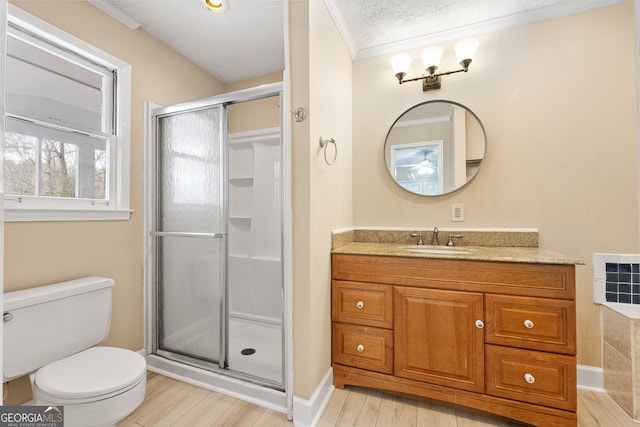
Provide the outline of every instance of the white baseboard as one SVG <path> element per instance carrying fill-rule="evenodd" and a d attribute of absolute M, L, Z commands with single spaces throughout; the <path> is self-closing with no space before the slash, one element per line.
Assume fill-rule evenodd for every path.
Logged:
<path fill-rule="evenodd" d="M 588 390 L 596 392 L 605 393 L 604 384 L 604 372 L 602 368 L 585 365 L 577 365 L 577 377 L 578 389 L 584 390 Z"/>
<path fill-rule="evenodd" d="M 333 380 L 332 369 L 330 368 L 321 381 L 309 400 L 294 396 L 293 407 L 294 427 L 315 427 L 328 403 L 334 389 L 333 384 Z M 605 393 L 604 384 L 604 372 L 602 368 L 585 365 L 577 365 L 577 375 L 578 389 L 584 390 L 588 390 L 601 393 Z"/>
<path fill-rule="evenodd" d="M 329 401 L 334 389 L 333 382 L 333 372 L 331 367 L 329 369 L 316 388 L 310 399 L 304 399 L 294 395 L 293 402 L 293 419 L 295 427 L 313 427 L 317 424 Z"/>

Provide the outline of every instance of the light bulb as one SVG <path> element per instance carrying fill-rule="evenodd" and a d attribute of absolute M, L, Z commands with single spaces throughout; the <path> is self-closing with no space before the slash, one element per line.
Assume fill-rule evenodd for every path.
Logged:
<path fill-rule="evenodd" d="M 421 53 L 421 57 L 423 64 L 425 68 L 434 67 L 438 68 L 443 53 L 443 49 L 438 46 L 433 46 L 428 48 L 427 48 Z"/>
<path fill-rule="evenodd" d="M 394 74 L 403 73 L 407 72 L 412 61 L 410 54 L 398 54 L 393 57 L 391 62 Z"/>
<path fill-rule="evenodd" d="M 222 11 L 224 8 L 224 4 L 222 0 L 204 0 L 204 2 L 207 8 L 214 11 Z"/>
<path fill-rule="evenodd" d="M 457 43 L 455 47 L 456 55 L 459 61 L 467 60 L 472 60 L 477 52 L 478 46 L 478 40 L 471 38 L 467 38 L 469 39 L 464 39 Z"/>

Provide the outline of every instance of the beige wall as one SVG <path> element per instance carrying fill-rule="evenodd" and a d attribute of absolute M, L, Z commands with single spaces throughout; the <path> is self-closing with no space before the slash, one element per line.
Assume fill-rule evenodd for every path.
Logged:
<path fill-rule="evenodd" d="M 294 346 L 294 394 L 308 399 L 330 366 L 331 360 L 330 295 L 330 231 L 335 228 L 350 226 L 352 221 L 351 167 L 351 125 L 351 61 L 324 5 L 322 0 L 290 2 L 292 28 L 291 39 L 292 108 L 303 107 L 308 110 L 308 118 L 302 122 L 292 124 L 293 142 L 293 225 L 294 245 L 293 250 L 294 280 L 293 302 Z M 332 167 L 326 164 L 318 143 L 321 136 L 335 138 L 338 149 L 338 156 Z"/>
<path fill-rule="evenodd" d="M 130 221 L 6 223 L 5 228 L 4 253 L 5 267 L 4 271 L 5 291 L 12 291 L 89 275 L 100 275 L 114 278 L 116 282 L 110 335 L 105 344 L 140 350 L 143 346 L 142 259 L 143 194 L 143 103 L 146 99 L 162 105 L 187 101 L 217 94 L 224 90 L 221 83 L 141 30 L 131 31 L 85 1 L 12 1 L 16 6 L 109 53 L 132 65 L 131 166 L 131 207 L 134 211 Z M 20 392 L 11 389 L 8 403 L 25 401 Z"/>
<path fill-rule="evenodd" d="M 423 93 L 419 83 L 398 84 L 391 71 L 389 55 L 356 61 L 353 67 L 353 186 L 354 226 L 437 227 L 534 227 L 540 230 L 540 244 L 543 248 L 582 258 L 588 264 L 577 267 L 578 359 L 579 364 L 601 366 L 599 310 L 592 302 L 592 272 L 591 257 L 593 252 L 638 253 L 638 204 L 633 13 L 631 0 L 622 4 L 572 16 L 495 32 L 478 36 L 480 47 L 468 73 L 444 77 L 441 91 Z M 384 165 L 383 148 L 385 135 L 396 117 L 412 105 L 431 99 L 448 99 L 464 104 L 477 114 L 487 130 L 488 146 L 485 163 L 475 180 L 467 187 L 450 195 L 433 198 L 419 197 L 404 191 L 391 180 Z M 444 44 L 443 71 L 455 68 L 454 42 Z M 453 224 L 450 220 L 452 203 L 465 203 L 465 222 Z M 408 76 L 420 75 L 422 71 L 415 63 Z M 418 64 L 420 48 L 410 52 Z"/>
<path fill-rule="evenodd" d="M 468 74 L 445 77 L 441 91 L 423 94 L 418 83 L 398 85 L 389 68 L 390 54 L 352 63 L 321 0 L 291 1 L 292 108 L 305 107 L 310 114 L 303 123 L 292 122 L 294 270 L 294 393 L 308 399 L 330 365 L 330 230 L 346 226 L 451 227 L 539 227 L 541 247 L 582 257 L 588 264 L 578 268 L 578 303 L 579 363 L 600 366 L 599 315 L 591 300 L 591 252 L 636 252 L 638 247 L 638 203 L 632 17 L 630 2 L 578 15 L 478 36 L 481 48 Z M 186 101 L 251 86 L 251 82 L 226 87 L 141 31 L 132 32 L 87 3 L 74 1 L 14 1 L 13 3 L 133 65 L 131 190 L 132 220 L 119 222 L 8 223 L 5 228 L 5 290 L 10 291 L 91 274 L 115 277 L 114 316 L 108 343 L 137 350 L 142 347 L 142 101 L 149 100 L 163 105 Z M 448 196 L 425 198 L 409 194 L 391 182 L 383 162 L 384 136 L 396 117 L 412 105 L 431 99 L 450 99 L 470 107 L 483 121 L 489 140 L 486 162 L 477 179 L 467 188 Z M 339 156 L 333 167 L 325 164 L 317 143 L 320 136 L 336 138 Z M 465 203 L 465 223 L 450 223 L 451 203 Z M 447 43 L 442 69 L 454 68 L 453 43 Z"/>
<path fill-rule="evenodd" d="M 237 104 L 233 104 L 228 107 L 228 130 L 231 133 L 276 127 L 280 126 L 280 100 L 278 96 L 261 99 Z M 231 83 L 224 85 L 224 92 L 230 92 L 258 86 L 265 84 L 279 82 L 283 81 L 282 72 L 276 72 L 255 78 Z"/>

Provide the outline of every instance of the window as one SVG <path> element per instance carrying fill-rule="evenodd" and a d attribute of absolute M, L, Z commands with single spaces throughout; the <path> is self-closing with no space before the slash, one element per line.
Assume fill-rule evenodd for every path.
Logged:
<path fill-rule="evenodd" d="M 391 146 L 391 162 L 394 178 L 399 185 L 414 193 L 426 195 L 437 195 L 442 194 L 444 181 L 443 176 L 443 140 L 396 144 Z"/>
<path fill-rule="evenodd" d="M 7 221 L 129 219 L 129 127 L 131 67 L 118 59 L 10 5 L 8 19 L 6 73 L 6 106 L 4 147 L 5 209 Z"/>

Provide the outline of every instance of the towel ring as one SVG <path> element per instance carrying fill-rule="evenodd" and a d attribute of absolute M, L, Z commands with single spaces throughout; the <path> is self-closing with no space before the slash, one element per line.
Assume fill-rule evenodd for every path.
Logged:
<path fill-rule="evenodd" d="M 330 138 L 320 137 L 319 142 L 320 146 L 323 150 L 324 158 L 325 162 L 329 165 L 333 165 L 335 162 L 337 158 L 337 146 L 334 138 Z M 333 158 L 330 162 L 327 156 L 327 147 L 331 144 L 332 144 L 334 148 L 334 153 Z"/>

